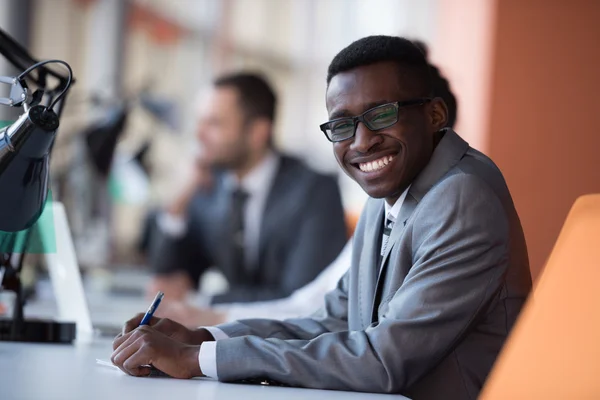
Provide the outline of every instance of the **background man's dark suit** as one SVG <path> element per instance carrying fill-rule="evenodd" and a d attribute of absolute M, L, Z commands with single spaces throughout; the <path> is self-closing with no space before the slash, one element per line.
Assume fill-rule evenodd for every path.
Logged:
<path fill-rule="evenodd" d="M 150 261 L 155 271 L 160 274 L 185 270 L 194 282 L 211 266 L 219 267 L 229 282 L 229 292 L 213 297 L 213 303 L 255 301 L 286 297 L 296 289 L 308 283 L 338 255 L 347 240 L 342 205 L 338 186 L 334 178 L 312 171 L 296 159 L 281 155 L 277 172 L 268 195 L 262 218 L 259 241 L 258 262 L 250 267 L 241 265 L 232 268 L 230 263 L 225 262 L 226 256 L 222 244 L 227 241 L 225 227 L 229 209 L 231 188 L 228 188 L 222 176 L 217 178 L 211 192 L 198 193 L 191 202 L 187 215 L 187 232 L 183 238 L 173 238 L 158 230 L 154 234 Z"/>

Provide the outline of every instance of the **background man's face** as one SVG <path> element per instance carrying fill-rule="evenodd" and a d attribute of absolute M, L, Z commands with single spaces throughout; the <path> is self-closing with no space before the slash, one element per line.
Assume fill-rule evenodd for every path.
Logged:
<path fill-rule="evenodd" d="M 334 143 L 333 147 L 336 158 L 343 170 L 363 188 L 373 198 L 397 198 L 427 164 L 433 150 L 433 133 L 427 121 L 427 105 L 400 109 L 398 122 L 390 127 L 376 132 L 371 131 L 363 124 L 359 122 L 355 137 L 341 142 Z M 404 83 L 397 64 L 389 62 L 384 62 L 357 68 L 334 76 L 328 87 L 326 99 L 330 119 L 360 115 L 367 110 L 378 105 L 392 102 L 410 100 L 423 96 L 412 87 L 409 75 Z"/>
<path fill-rule="evenodd" d="M 228 169 L 234 169 L 245 164 L 249 155 L 248 140 L 245 130 L 245 119 L 239 103 L 238 92 L 233 88 L 222 87 L 224 88 L 213 88 L 207 95 L 200 110 L 200 118 L 197 130 L 197 137 L 201 145 L 201 158 L 203 162 L 211 166 Z"/>

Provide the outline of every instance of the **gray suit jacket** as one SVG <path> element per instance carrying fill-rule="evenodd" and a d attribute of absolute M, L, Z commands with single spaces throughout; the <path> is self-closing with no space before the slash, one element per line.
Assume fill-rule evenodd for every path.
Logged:
<path fill-rule="evenodd" d="M 198 193 L 192 201 L 188 211 L 187 232 L 184 238 L 175 239 L 157 230 L 154 234 L 150 260 L 155 272 L 164 274 L 177 270 L 186 271 L 195 282 L 208 267 L 218 266 L 228 280 L 230 289 L 227 293 L 213 297 L 213 303 L 255 301 L 282 298 L 311 281 L 336 257 L 346 242 L 347 234 L 339 189 L 336 181 L 333 177 L 316 173 L 294 158 L 281 156 L 279 166 L 270 191 L 262 218 L 257 265 L 247 269 L 244 265 L 226 267 L 223 244 L 231 195 L 222 177 L 217 177 L 214 187 L 209 193 Z"/>
<path fill-rule="evenodd" d="M 371 392 L 400 393 L 416 399 L 472 399 L 476 398 L 530 290 L 531 284 L 526 247 L 521 226 L 502 174 L 490 159 L 472 148 L 453 131 L 448 130 L 435 150 L 429 163 L 412 184 L 390 237 L 381 270 L 377 263 L 384 208 L 383 200 L 369 199 L 355 232 L 352 264 L 336 289 L 327 295 L 325 307 L 310 318 L 281 321 L 246 320 L 218 326 L 232 338 L 216 342 L 218 378 L 225 381 L 262 377 L 297 386 Z"/>

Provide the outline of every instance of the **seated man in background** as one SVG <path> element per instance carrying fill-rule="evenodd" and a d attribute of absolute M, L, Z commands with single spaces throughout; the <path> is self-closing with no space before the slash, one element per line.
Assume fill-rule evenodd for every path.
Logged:
<path fill-rule="evenodd" d="M 248 318 L 267 318 L 280 320 L 308 315 L 324 305 L 324 295 L 334 289 L 339 280 L 347 270 L 351 260 L 352 250 L 352 240 L 350 240 L 336 259 L 311 282 L 296 290 L 288 297 L 281 299 L 258 302 L 234 303 L 219 304 L 208 308 L 194 306 L 184 302 L 167 302 L 159 307 L 154 315 L 163 318 L 168 318 L 185 326 L 193 328 L 200 326 L 207 326 L 220 324 L 225 322 Z"/>
<path fill-rule="evenodd" d="M 287 320 L 249 319 L 192 331 L 170 320 L 154 318 L 149 326 L 138 327 L 142 314 L 125 323 L 124 334 L 114 340 L 112 361 L 129 375 L 146 376 L 151 372 L 148 363 L 174 377 L 185 378 L 204 375 L 223 381 L 267 379 L 301 387 L 372 392 L 399 393 L 415 399 L 476 399 L 531 289 L 526 246 L 521 225 L 502 174 L 489 158 L 472 148 L 451 129 L 447 128 L 448 108 L 442 99 L 434 96 L 429 66 L 423 54 L 412 42 L 398 37 L 372 36 L 354 42 L 337 54 L 328 68 L 326 102 L 330 120 L 321 125 L 341 168 L 370 195 L 353 236 L 352 260 L 349 269 L 335 289 L 327 294 L 324 307 L 311 317 Z"/>
<path fill-rule="evenodd" d="M 297 290 L 291 295 L 284 299 L 251 303 L 243 303 L 223 304 L 210 308 L 197 307 L 186 302 L 172 302 L 166 303 L 160 307 L 155 315 L 168 318 L 189 327 L 208 326 L 248 318 L 262 318 L 279 319 L 294 318 L 308 315 L 324 305 L 324 297 L 326 293 L 334 289 L 339 280 L 347 270 L 351 260 L 351 239 L 336 259 L 312 282 Z M 443 99 L 448 109 L 448 120 L 445 127 L 453 128 L 456 121 L 458 109 L 457 102 L 449 83 L 436 66 L 429 63 L 434 95 Z M 414 41 L 427 58 L 428 50 L 425 44 Z"/>
<path fill-rule="evenodd" d="M 190 182 L 189 186 L 169 208 L 157 217 L 157 228 L 152 235 L 148 259 L 156 274 L 150 291 L 163 290 L 168 300 L 180 299 L 196 285 L 201 275 L 211 266 L 219 268 L 229 282 L 229 291 L 212 297 L 212 303 L 258 301 L 285 297 L 314 278 L 338 255 L 346 240 L 346 228 L 339 190 L 335 178 L 316 173 L 297 160 L 279 153 L 274 147 L 273 136 L 276 96 L 267 82 L 260 76 L 242 73 L 224 76 L 216 80 L 202 108 L 197 134 L 201 147 L 199 162 L 215 171 L 211 188 L 200 188 L 200 176 Z M 204 170 L 199 167 L 198 175 Z"/>

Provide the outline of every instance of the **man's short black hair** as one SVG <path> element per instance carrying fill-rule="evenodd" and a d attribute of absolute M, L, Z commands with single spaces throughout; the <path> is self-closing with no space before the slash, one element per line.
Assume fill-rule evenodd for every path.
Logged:
<path fill-rule="evenodd" d="M 274 91 L 270 85 L 264 77 L 255 73 L 235 73 L 221 76 L 213 82 L 214 86 L 218 88 L 229 87 L 234 88 L 239 94 L 240 105 L 247 119 L 251 120 L 257 118 L 266 118 L 273 122 L 275 116 L 277 99 Z"/>
<path fill-rule="evenodd" d="M 453 128 L 456 122 L 458 109 L 457 100 L 451 89 L 449 81 L 444 77 L 439 69 L 433 64 L 429 63 L 430 70 L 430 74 L 432 81 L 434 95 L 443 99 L 447 106 L 448 112 L 448 119 L 446 125 L 448 127 Z M 417 40 L 412 41 L 423 53 L 426 59 L 429 60 L 428 54 L 429 52 L 426 44 Z"/>
<path fill-rule="evenodd" d="M 429 97 L 433 95 L 433 89 L 427 60 L 419 48 L 410 40 L 400 37 L 379 35 L 381 36 L 370 36 L 357 40 L 339 52 L 334 58 L 328 68 L 327 81 L 328 86 L 334 75 L 360 67 L 382 62 L 396 62 L 399 67 L 399 77 L 404 77 L 407 73 L 411 75 L 405 78 L 407 83 L 415 83 L 415 96 Z"/>

